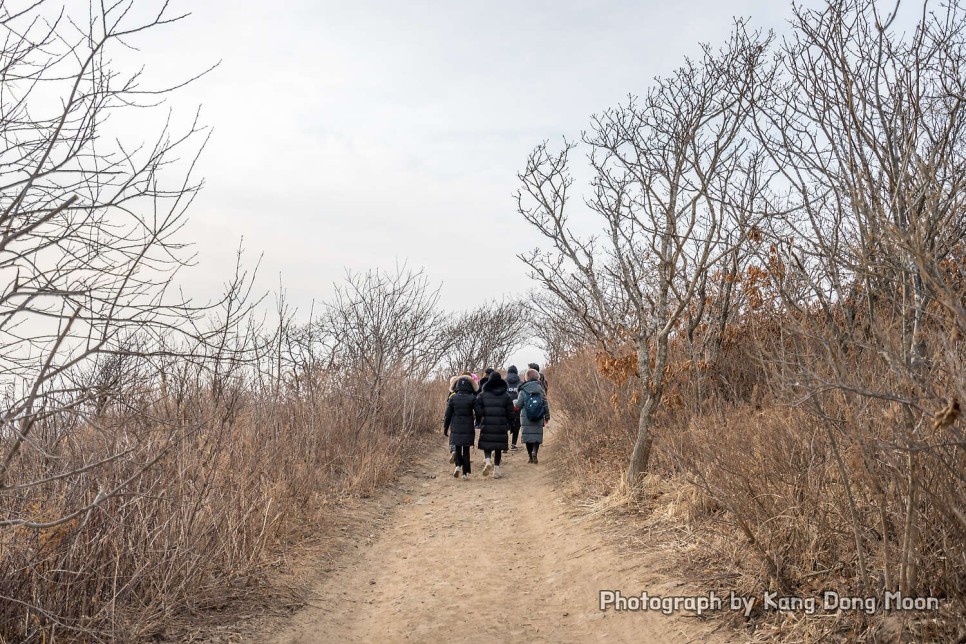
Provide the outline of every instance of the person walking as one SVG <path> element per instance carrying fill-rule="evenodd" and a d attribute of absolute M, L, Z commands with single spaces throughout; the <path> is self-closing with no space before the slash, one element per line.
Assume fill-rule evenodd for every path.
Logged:
<path fill-rule="evenodd" d="M 472 379 L 473 382 L 476 387 L 476 391 L 479 391 L 479 386 L 480 378 L 474 373 L 469 371 L 465 371 L 460 375 L 464 375 Z"/>
<path fill-rule="evenodd" d="M 451 435 L 451 441 L 454 446 L 454 458 L 455 464 L 454 477 L 466 480 L 471 472 L 470 447 L 474 444 L 476 417 L 476 397 L 475 383 L 468 377 L 460 377 L 456 384 L 456 392 L 448 398 L 444 419 L 444 435 Z"/>
<path fill-rule="evenodd" d="M 494 371 L 494 368 L 487 367 L 484 371 L 482 376 L 479 381 L 479 385 L 480 391 L 484 387 L 488 380 L 490 376 Z"/>
<path fill-rule="evenodd" d="M 481 392 L 483 388 L 486 384 L 490 376 L 494 370 L 488 366 L 484 371 L 482 376 L 478 379 L 478 387 L 477 391 Z M 480 429 L 479 418 L 476 425 L 476 429 Z"/>
<path fill-rule="evenodd" d="M 506 382 L 498 371 L 492 371 L 475 402 L 475 410 L 480 428 L 478 447 L 484 451 L 485 462 L 482 472 L 482 476 L 487 476 L 494 470 L 494 478 L 501 478 L 501 456 L 503 451 L 507 449 L 508 434 L 511 420 L 516 414 L 512 400 L 509 395 Z"/>
<path fill-rule="evenodd" d="M 549 391 L 548 390 L 548 385 L 547 380 L 544 374 L 540 370 L 540 366 L 536 363 L 528 363 L 528 369 L 532 369 L 537 371 L 539 376 L 539 381 L 545 392 Z"/>
<path fill-rule="evenodd" d="M 450 379 L 450 386 L 447 400 L 453 396 L 456 392 L 456 385 L 461 376 L 455 376 Z M 449 436 L 449 449 L 450 453 L 449 462 L 451 464 L 455 464 L 455 446 L 453 443 L 452 433 Z"/>
<path fill-rule="evenodd" d="M 526 381 L 521 387 L 514 407 L 519 410 L 519 414 L 522 431 L 522 439 L 526 446 L 529 457 L 529 463 L 537 464 L 539 448 L 543 441 L 544 427 L 550 419 L 550 407 L 547 400 L 546 391 L 539 381 L 540 375 L 538 371 L 531 368 L 525 374 Z"/>
<path fill-rule="evenodd" d="M 507 370 L 507 375 L 505 379 L 507 386 L 507 393 L 514 402 L 517 398 L 522 381 L 519 376 L 517 366 L 511 365 Z M 520 431 L 520 419 L 519 414 L 514 413 L 512 417 L 509 430 L 511 439 L 510 449 L 517 450 L 518 448 L 517 444 Z"/>

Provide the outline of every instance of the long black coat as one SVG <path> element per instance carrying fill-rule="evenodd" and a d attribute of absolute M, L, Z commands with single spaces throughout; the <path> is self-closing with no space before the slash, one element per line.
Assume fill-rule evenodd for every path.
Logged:
<path fill-rule="evenodd" d="M 451 443 L 456 446 L 473 445 L 475 436 L 475 426 L 477 418 L 475 408 L 477 397 L 468 378 L 461 378 L 457 383 L 456 392 L 448 398 L 444 419 L 444 429 L 451 433 Z"/>
<path fill-rule="evenodd" d="M 507 432 L 511 427 L 515 413 L 512 399 L 507 392 L 506 382 L 495 372 L 483 387 L 481 392 L 477 397 L 475 405 L 476 416 L 481 424 L 478 448 L 489 450 L 504 450 L 508 448 L 508 439 Z"/>

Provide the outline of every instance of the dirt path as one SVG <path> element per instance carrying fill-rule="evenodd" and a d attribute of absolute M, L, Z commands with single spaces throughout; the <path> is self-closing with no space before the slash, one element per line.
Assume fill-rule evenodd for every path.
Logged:
<path fill-rule="evenodd" d="M 670 584 L 651 573 L 648 559 L 622 557 L 602 539 L 594 522 L 571 509 L 556 490 L 555 477 L 547 465 L 554 457 L 552 432 L 536 466 L 528 464 L 525 449 L 505 455 L 502 479 L 482 478 L 482 452 L 473 450 L 473 473 L 468 481 L 454 480 L 443 442 L 415 464 L 389 495 L 394 508 L 372 523 L 370 535 L 363 534 L 357 547 L 340 556 L 328 572 L 321 575 L 308 605 L 274 629 L 270 639 L 278 644 L 325 642 L 573 642 L 605 640 L 617 642 L 691 642 L 726 641 L 695 616 L 603 611 L 598 610 L 598 589 L 619 589 L 626 595 L 638 595 L 644 590 L 653 595 L 675 595 Z"/>

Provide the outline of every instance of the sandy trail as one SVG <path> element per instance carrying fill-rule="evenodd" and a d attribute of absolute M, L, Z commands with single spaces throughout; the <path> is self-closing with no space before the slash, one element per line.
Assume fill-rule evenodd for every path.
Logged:
<path fill-rule="evenodd" d="M 322 642 L 576 642 L 604 640 L 618 642 L 691 642 L 726 641 L 709 624 L 688 615 L 665 616 L 659 613 L 599 611 L 599 589 L 620 589 L 628 596 L 646 590 L 653 595 L 675 595 L 672 585 L 651 571 L 654 559 L 622 556 L 604 540 L 593 520 L 572 509 L 557 490 L 557 476 L 549 469 L 554 457 L 553 431 L 547 441 L 541 450 L 539 465 L 528 465 L 525 448 L 504 456 L 503 479 L 482 478 L 482 451 L 473 450 L 473 473 L 468 481 L 454 480 L 443 438 L 408 470 L 383 501 L 390 509 L 372 520 L 371 527 L 319 577 L 308 605 L 257 640 L 288 644 Z"/>

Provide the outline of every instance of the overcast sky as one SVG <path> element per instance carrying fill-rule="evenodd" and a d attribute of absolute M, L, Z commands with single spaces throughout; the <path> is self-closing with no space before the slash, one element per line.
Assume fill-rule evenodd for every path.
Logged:
<path fill-rule="evenodd" d="M 307 312 L 312 300 L 325 300 L 346 269 L 361 270 L 406 262 L 442 284 L 442 304 L 451 311 L 522 293 L 532 286 L 517 255 L 540 242 L 516 212 L 512 195 L 527 154 L 542 139 L 577 138 L 592 114 L 620 102 L 630 93 L 643 95 L 654 75 L 666 75 L 704 42 L 723 43 L 736 15 L 752 18 L 753 25 L 784 31 L 792 5 L 776 0 L 589 1 L 583 0 L 467 2 L 329 1 L 172 0 L 173 12 L 192 12 L 187 20 L 161 29 L 137 41 L 150 80 L 175 80 L 221 60 L 221 65 L 202 80 L 174 95 L 168 103 L 185 116 L 201 104 L 203 121 L 215 129 L 199 168 L 208 184 L 194 206 L 184 235 L 195 242 L 200 266 L 189 274 L 191 291 L 212 296 L 231 271 L 234 250 L 242 236 L 252 261 L 263 252 L 260 285 L 270 290 L 282 279 L 292 302 Z M 523 363 L 533 351 L 514 356 Z"/>

